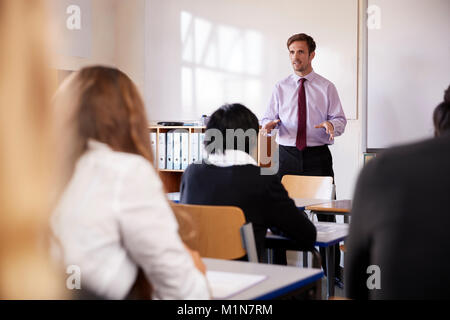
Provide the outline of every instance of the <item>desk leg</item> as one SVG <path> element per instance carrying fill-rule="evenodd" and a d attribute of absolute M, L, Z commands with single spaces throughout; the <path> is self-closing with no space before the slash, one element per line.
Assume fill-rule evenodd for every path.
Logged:
<path fill-rule="evenodd" d="M 267 256 L 267 260 L 268 264 L 273 264 L 273 255 L 274 257 L 273 249 L 269 248 L 267 250 L 266 248 Z"/>
<path fill-rule="evenodd" d="M 344 217 L 344 223 L 348 224 L 349 222 L 349 214 L 345 214 Z"/>
<path fill-rule="evenodd" d="M 328 298 L 333 297 L 335 292 L 334 281 L 335 283 L 334 277 L 335 279 L 334 270 L 334 263 L 335 265 L 334 256 L 334 245 L 329 245 L 331 246 L 326 247 L 326 258 L 327 278 L 327 294 Z"/>

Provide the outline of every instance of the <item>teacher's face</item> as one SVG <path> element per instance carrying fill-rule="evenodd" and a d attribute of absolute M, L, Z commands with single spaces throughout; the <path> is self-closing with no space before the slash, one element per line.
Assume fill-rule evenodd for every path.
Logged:
<path fill-rule="evenodd" d="M 309 50 L 306 41 L 294 41 L 289 47 L 289 55 L 293 68 L 295 72 L 304 72 L 311 68 L 311 62 L 315 55 L 315 51 L 309 54 Z"/>

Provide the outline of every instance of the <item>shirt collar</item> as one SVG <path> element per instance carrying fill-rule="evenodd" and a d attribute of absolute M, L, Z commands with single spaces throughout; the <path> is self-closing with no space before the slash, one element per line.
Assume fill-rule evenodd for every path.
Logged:
<path fill-rule="evenodd" d="M 309 74 L 304 77 L 301 77 L 294 73 L 292 76 L 293 76 L 293 80 L 298 84 L 299 79 L 304 78 L 306 78 L 307 81 L 312 81 L 315 77 L 316 74 L 313 69 Z"/>
<path fill-rule="evenodd" d="M 222 167 L 227 167 L 237 165 L 247 165 L 249 164 L 257 166 L 257 164 L 253 157 L 252 157 L 247 153 L 243 151 L 239 150 L 225 150 L 225 153 L 219 153 L 209 154 L 209 155 L 206 161 L 211 164 Z"/>
<path fill-rule="evenodd" d="M 89 138 L 87 142 L 87 149 L 90 150 L 112 150 L 109 145 L 101 142 L 97 140 L 90 138 Z"/>

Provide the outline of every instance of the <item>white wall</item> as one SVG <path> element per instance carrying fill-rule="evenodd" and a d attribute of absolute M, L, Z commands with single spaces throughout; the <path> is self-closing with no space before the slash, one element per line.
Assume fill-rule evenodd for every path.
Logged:
<path fill-rule="evenodd" d="M 116 61 L 117 67 L 126 73 L 136 84 L 140 90 L 142 95 L 144 95 L 145 81 L 145 0 L 118 0 L 116 12 L 116 26 L 115 30 L 116 36 Z"/>
<path fill-rule="evenodd" d="M 282 0 L 278 1 L 234 0 L 232 10 L 228 6 L 231 1 L 145 0 L 92 0 L 92 56 L 88 58 L 57 56 L 54 60 L 54 68 L 74 71 L 86 65 L 103 64 L 116 66 L 128 74 L 138 86 L 146 101 L 150 120 L 188 120 L 197 119 L 201 113 L 213 111 L 228 98 L 234 98 L 221 91 L 216 98 L 217 87 L 212 84 L 198 88 L 198 99 L 204 96 L 212 100 L 202 100 L 207 109 L 192 110 L 188 119 L 182 104 L 183 93 L 180 71 L 183 57 L 189 53 L 181 47 L 181 10 L 213 22 L 217 25 L 228 27 L 232 36 L 234 28 L 247 31 L 243 39 L 253 42 L 246 48 L 244 57 L 231 56 L 229 60 L 218 59 L 218 67 L 210 67 L 214 57 L 199 57 L 206 70 L 226 74 L 220 79 L 225 82 L 229 93 L 237 89 L 232 80 L 241 85 L 245 86 L 245 90 L 237 91 L 241 102 L 247 103 L 259 117 L 266 108 L 274 83 L 292 72 L 285 46 L 286 36 L 302 31 L 313 34 L 318 45 L 316 58 L 313 64 L 315 70 L 336 83 L 343 103 L 354 120 L 349 120 L 345 134 L 337 139 L 331 150 L 333 156 L 338 198 L 351 198 L 362 158 L 361 143 L 361 118 L 357 100 L 357 34 L 355 29 L 358 18 L 355 1 L 328 1 L 329 7 L 314 7 L 311 1 Z M 319 31 L 312 27 L 311 21 L 320 17 L 329 22 Z M 262 22 L 256 27 L 246 18 L 249 14 L 258 15 Z M 344 65 L 349 77 L 342 77 L 338 69 L 330 67 L 330 64 Z M 342 12 L 355 11 L 349 23 Z M 307 19 L 303 19 L 303 13 L 298 11 L 298 2 L 303 10 L 310 13 Z M 342 36 L 337 30 L 352 32 L 352 37 Z M 241 57 L 246 67 L 243 72 L 236 72 L 242 64 Z M 350 55 L 342 55 L 349 47 L 353 48 Z M 276 23 L 285 19 L 288 24 L 281 26 Z M 194 54 L 194 63 L 190 64 L 184 61 L 185 65 L 196 65 L 197 58 Z M 201 35 L 197 34 L 197 43 L 201 40 Z M 324 42 L 331 45 L 321 47 Z M 297 10 L 290 8 L 294 3 Z M 286 7 L 278 11 L 278 6 Z M 266 80 L 261 81 L 263 73 Z"/>
<path fill-rule="evenodd" d="M 336 138 L 334 145 L 330 147 L 333 158 L 333 166 L 335 175 L 336 191 L 337 199 L 352 199 L 356 182 L 362 162 L 361 137 L 361 130 L 362 126 L 360 120 L 349 120 L 344 134 L 340 137 Z"/>
<path fill-rule="evenodd" d="M 234 0 L 220 1 L 198 0 L 147 0 L 147 64 L 146 97 L 152 120 L 180 120 L 199 119 L 202 114 L 209 114 L 225 102 L 242 102 L 261 118 L 266 108 L 275 83 L 292 73 L 286 46 L 287 38 L 294 33 L 305 32 L 313 35 L 317 43 L 316 57 L 313 64 L 315 70 L 335 83 L 339 91 L 347 118 L 356 119 L 357 63 L 357 0 L 323 0 L 319 1 L 297 0 Z"/>
<path fill-rule="evenodd" d="M 111 65 L 116 66 L 116 51 L 115 53 L 116 43 L 115 29 L 116 21 L 116 0 L 92 0 L 91 15 L 92 19 L 91 24 L 92 32 L 91 37 L 92 41 L 91 46 L 91 57 L 83 58 L 70 56 L 56 55 L 54 58 L 54 62 L 53 67 L 57 69 L 66 70 L 77 70 L 85 66 L 96 64 Z"/>
<path fill-rule="evenodd" d="M 313 35 L 317 44 L 316 57 L 313 63 L 314 70 L 336 83 L 347 117 L 355 120 L 349 120 L 345 134 L 337 139 L 331 150 L 333 156 L 338 198 L 351 198 L 362 160 L 361 141 L 361 121 L 359 116 L 357 96 L 358 88 L 358 0 L 323 1 L 291 0 L 269 1 L 245 0 L 210 1 L 202 0 L 147 0 L 147 71 L 146 90 L 147 106 L 152 120 L 196 120 L 204 113 L 209 114 L 224 102 L 243 102 L 260 118 L 266 109 L 274 84 L 292 72 L 287 53 L 286 39 L 294 33 L 303 32 Z M 222 43 L 220 37 L 228 40 L 233 46 Z M 220 51 L 225 48 L 226 56 Z"/>
<path fill-rule="evenodd" d="M 91 56 L 87 58 L 83 58 L 63 55 L 55 55 L 53 67 L 62 70 L 78 70 L 83 67 L 96 64 L 112 66 L 116 67 L 123 71 L 136 83 L 142 94 L 144 93 L 145 73 L 145 0 L 92 0 L 91 17 L 92 32 L 91 37 L 92 41 L 91 46 Z"/>
<path fill-rule="evenodd" d="M 363 154 L 366 150 L 365 141 L 366 134 L 364 130 L 366 115 L 366 105 L 367 97 L 366 84 L 367 70 L 366 27 L 366 18 L 367 0 L 358 0 L 358 19 L 359 23 L 358 28 L 358 69 L 357 77 L 358 81 L 357 96 L 357 116 L 355 120 L 348 120 L 345 132 L 342 136 L 336 138 L 335 144 L 330 149 L 333 156 L 337 198 L 340 199 L 352 199 L 355 190 L 355 186 L 358 176 L 363 165 Z M 337 217 L 338 221 L 343 222 L 342 217 Z"/>
<path fill-rule="evenodd" d="M 367 148 L 384 148 L 394 145 L 432 137 L 434 132 L 432 117 L 434 109 L 443 99 L 443 92 L 449 86 L 450 64 L 450 43 L 449 39 L 450 23 L 450 0 L 431 0 L 427 1 L 417 0 L 370 0 L 369 4 L 379 9 L 380 15 L 380 23 L 379 28 L 368 29 L 368 93 Z"/>

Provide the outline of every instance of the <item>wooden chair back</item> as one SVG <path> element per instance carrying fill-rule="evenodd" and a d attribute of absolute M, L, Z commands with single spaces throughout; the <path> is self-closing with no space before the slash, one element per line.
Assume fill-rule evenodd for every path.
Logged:
<path fill-rule="evenodd" d="M 333 179 L 332 177 L 314 176 L 288 175 L 284 175 L 281 181 L 288 193 L 291 198 L 318 199 L 326 199 L 332 200 L 334 197 L 334 190 Z"/>
<path fill-rule="evenodd" d="M 193 236 L 182 240 L 192 249 L 198 251 L 201 257 L 215 258 L 220 259 L 235 259 L 240 258 L 247 254 L 250 261 L 257 262 L 256 247 L 254 239 L 252 224 L 246 224 L 244 213 L 240 208 L 231 206 L 214 206 L 200 205 L 172 204 L 172 208 L 177 216 L 184 215 L 191 221 L 183 222 L 184 219 L 178 219 L 181 230 L 189 228 L 193 231 Z"/>

